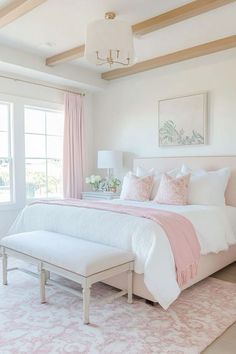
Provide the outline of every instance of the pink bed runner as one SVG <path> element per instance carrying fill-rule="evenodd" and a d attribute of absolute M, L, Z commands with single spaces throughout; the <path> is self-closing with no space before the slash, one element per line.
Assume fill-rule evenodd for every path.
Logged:
<path fill-rule="evenodd" d="M 200 245 L 194 228 L 191 222 L 183 216 L 173 212 L 144 207 L 139 207 L 127 205 L 113 204 L 104 202 L 77 200 L 79 199 L 65 199 L 63 200 L 39 200 L 32 203 L 33 204 L 46 204 L 94 209 L 124 214 L 151 219 L 162 227 L 168 237 L 172 251 L 176 267 L 177 281 L 180 287 L 183 285 L 196 275 L 200 256 Z"/>

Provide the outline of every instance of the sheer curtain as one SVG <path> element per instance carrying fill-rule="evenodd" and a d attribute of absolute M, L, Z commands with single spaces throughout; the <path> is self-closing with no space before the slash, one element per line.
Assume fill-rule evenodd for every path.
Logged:
<path fill-rule="evenodd" d="M 83 188 L 84 174 L 83 176 L 84 153 L 84 134 L 83 130 L 84 122 L 84 117 L 83 96 L 71 93 L 65 93 L 65 113 L 64 136 L 63 166 L 63 189 L 65 198 L 75 198 L 80 199 Z"/>

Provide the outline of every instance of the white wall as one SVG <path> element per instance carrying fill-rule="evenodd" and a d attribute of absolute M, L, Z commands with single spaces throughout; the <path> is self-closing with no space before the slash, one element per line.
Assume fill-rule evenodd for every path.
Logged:
<path fill-rule="evenodd" d="M 125 169 L 132 169 L 132 160 L 134 156 L 146 157 L 157 156 L 212 155 L 222 154 L 236 154 L 236 49 L 168 66 L 117 80 L 111 81 L 106 91 L 95 95 L 94 108 L 95 154 L 98 149 L 115 149 L 125 151 Z M 201 91 L 209 91 L 209 145 L 197 147 L 159 148 L 157 134 L 157 108 L 159 99 L 194 93 Z"/>
<path fill-rule="evenodd" d="M 5 234 L 10 226 L 25 203 L 25 192 L 22 188 L 22 180 L 24 181 L 24 130 L 24 114 L 23 105 L 25 104 L 42 105 L 43 107 L 63 109 L 63 105 L 64 97 L 62 92 L 33 85 L 24 84 L 20 82 L 0 78 L 0 100 L 14 103 L 14 121 L 15 129 L 14 146 L 15 154 L 14 159 L 16 164 L 15 168 L 16 190 L 16 198 L 17 202 L 13 205 L 7 206 L 0 205 L 0 238 Z M 92 96 L 88 93 L 85 98 L 85 131 L 86 137 L 85 141 L 87 153 L 90 157 L 93 153 L 93 137 L 92 114 Z M 90 174 L 93 168 L 93 161 L 89 157 L 85 173 Z"/>
<path fill-rule="evenodd" d="M 87 165 L 85 172 L 87 176 L 94 171 L 96 164 L 96 152 L 100 149 L 117 149 L 125 152 L 125 170 L 132 168 L 132 161 L 135 156 L 162 156 L 222 154 L 236 154 L 236 49 L 220 53 L 154 70 L 110 82 L 106 90 L 93 96 L 88 94 L 85 99 L 86 145 Z M 157 131 L 157 104 L 159 99 L 191 93 L 209 90 L 209 144 L 203 147 L 168 148 L 164 149 L 158 148 Z M 23 98 L 58 104 L 63 104 L 63 94 L 54 90 L 32 86 L 18 82 L 0 79 L 0 97 L 4 94 L 19 100 Z M 4 234 L 18 213 L 21 206 L 8 210 L 0 210 L 0 237 Z M 24 174 L 20 165 L 21 156 L 18 161 L 17 173 L 23 177 Z M 22 119 L 22 112 L 20 113 L 17 119 Z M 19 124 L 19 129 L 23 129 L 22 124 Z"/>

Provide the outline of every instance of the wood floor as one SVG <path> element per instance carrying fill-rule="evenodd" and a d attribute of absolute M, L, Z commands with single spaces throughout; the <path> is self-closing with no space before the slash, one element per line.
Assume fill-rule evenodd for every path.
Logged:
<path fill-rule="evenodd" d="M 203 354 L 236 354 L 236 323 L 233 324 L 224 334 L 217 339 L 206 349 L 201 353 Z M 236 262 L 231 265 L 212 275 L 216 278 L 227 281 L 236 283 Z"/>

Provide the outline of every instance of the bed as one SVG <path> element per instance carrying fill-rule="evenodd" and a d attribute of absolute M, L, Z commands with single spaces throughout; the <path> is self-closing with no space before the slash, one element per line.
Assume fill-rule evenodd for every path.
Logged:
<path fill-rule="evenodd" d="M 134 251 L 137 260 L 134 277 L 134 294 L 154 302 L 159 302 L 165 309 L 176 299 L 181 291 L 174 280 L 173 263 L 169 249 L 168 242 L 159 227 L 158 235 L 155 247 L 150 243 L 153 238 L 150 236 L 155 227 L 152 221 L 125 215 L 116 215 L 106 212 L 72 208 L 64 206 L 36 204 L 25 208 L 9 232 L 15 233 L 40 229 L 68 234 L 76 237 L 80 237 L 95 242 L 102 243 Z M 204 207 L 196 206 L 172 207 L 171 210 L 189 217 L 195 227 L 202 227 L 202 218 L 207 215 L 206 224 L 202 229 L 204 234 L 209 231 L 210 241 L 204 245 L 204 236 L 201 240 L 203 250 L 199 265 L 197 276 L 183 287 L 186 288 L 208 276 L 236 260 L 236 227 L 235 223 L 236 217 L 236 156 L 217 156 L 213 157 L 175 157 L 134 159 L 134 170 L 138 165 L 147 169 L 155 168 L 162 172 L 168 171 L 185 163 L 192 168 L 203 168 L 207 170 L 215 170 L 226 166 L 231 168 L 231 176 L 226 193 L 226 199 L 227 207 Z M 127 278 L 120 276 L 109 279 L 107 283 L 118 288 L 123 288 Z M 136 237 L 126 236 L 128 225 L 131 230 L 136 230 Z M 155 278 L 155 268 L 162 269 Z M 110 203 L 121 203 L 115 200 Z M 146 206 L 152 206 L 147 201 Z"/>
<path fill-rule="evenodd" d="M 162 172 L 168 171 L 174 168 L 178 168 L 180 165 L 185 164 L 194 169 L 202 168 L 208 170 L 216 170 L 226 166 L 231 168 L 231 176 L 227 188 L 225 197 L 227 206 L 230 206 L 236 209 L 236 156 L 186 156 L 182 157 L 164 157 L 142 158 L 134 159 L 134 172 L 139 165 L 147 170 L 153 168 Z M 186 285 L 182 288 L 185 289 L 193 285 L 230 264 L 236 261 L 236 244 L 230 246 L 227 250 L 216 253 L 210 253 L 201 257 L 198 269 L 198 275 Z M 135 273 L 134 278 L 134 293 L 139 296 L 151 301 L 155 302 L 154 298 L 147 288 L 144 282 L 143 275 Z M 108 283 L 115 287 L 121 288 L 125 279 L 120 276 L 109 280 Z M 235 212 L 235 221 L 236 223 L 236 210 Z M 234 217 L 232 214 L 232 220 Z"/>

